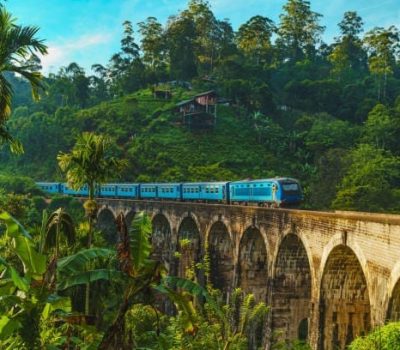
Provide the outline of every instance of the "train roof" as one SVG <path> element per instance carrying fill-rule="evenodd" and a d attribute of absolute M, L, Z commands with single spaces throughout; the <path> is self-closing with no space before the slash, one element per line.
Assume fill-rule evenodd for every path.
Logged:
<path fill-rule="evenodd" d="M 214 182 L 210 181 L 212 182 L 185 182 L 181 184 L 184 185 L 223 185 L 228 183 L 228 181 L 220 181 Z"/>
<path fill-rule="evenodd" d="M 140 185 L 144 185 L 144 186 L 148 185 L 157 186 L 165 185 L 170 186 L 170 185 L 175 186 L 182 184 L 180 183 L 161 182 L 153 182 L 151 183 L 140 183 Z"/>
<path fill-rule="evenodd" d="M 274 181 L 289 181 L 298 182 L 298 180 L 293 178 L 285 177 L 276 177 L 274 178 L 260 179 L 248 180 L 244 179 L 244 180 L 235 181 L 231 182 L 232 184 L 243 183 L 253 183 L 264 182 L 269 181 L 267 182 Z"/>
<path fill-rule="evenodd" d="M 128 186 L 133 185 L 137 186 L 139 184 L 137 183 L 102 183 L 101 186 L 117 186 L 115 185 L 120 186 Z"/>

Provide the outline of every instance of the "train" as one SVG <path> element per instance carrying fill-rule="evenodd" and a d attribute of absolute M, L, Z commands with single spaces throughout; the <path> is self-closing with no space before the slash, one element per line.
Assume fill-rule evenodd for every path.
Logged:
<path fill-rule="evenodd" d="M 303 195 L 301 186 L 298 180 L 286 177 L 278 177 L 274 178 L 253 180 L 206 182 L 146 183 L 108 183 L 99 185 L 96 190 L 96 197 L 109 198 L 161 200 L 184 201 L 193 201 L 211 203 L 220 203 L 246 205 L 250 204 L 268 207 L 290 207 L 299 205 L 303 199 Z M 71 189 L 66 183 L 50 182 L 37 182 L 36 184 L 45 192 L 52 194 L 62 194 L 81 197 L 88 196 L 88 187 L 84 186 L 78 190 Z"/>

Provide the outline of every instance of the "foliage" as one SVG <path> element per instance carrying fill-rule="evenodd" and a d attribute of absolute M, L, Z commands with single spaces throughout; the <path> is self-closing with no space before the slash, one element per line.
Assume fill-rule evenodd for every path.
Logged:
<path fill-rule="evenodd" d="M 42 76 L 33 62 L 36 54 L 47 54 L 47 48 L 42 40 L 37 39 L 38 27 L 26 26 L 21 26 L 17 25 L 15 20 L 9 12 L 3 7 L 0 7 L 0 41 L 1 39 L 0 66 L 0 143 L 9 142 L 13 151 L 22 152 L 21 144 L 14 140 L 12 136 L 7 129 L 5 124 L 11 113 L 11 109 L 13 89 L 10 83 L 6 78 L 5 73 L 10 72 L 17 73 L 28 81 L 32 88 L 32 96 L 37 99 L 39 95 L 38 91 L 42 86 L 41 82 Z"/>
<path fill-rule="evenodd" d="M 83 133 L 78 139 L 70 154 L 60 153 L 57 158 L 61 169 L 67 173 L 67 182 L 70 187 L 77 190 L 86 185 L 89 189 L 90 199 L 94 199 L 95 187 L 103 183 L 115 173 L 120 172 L 126 163 L 121 161 L 110 155 L 111 139 L 102 135 L 97 135 L 93 133 Z"/>
<path fill-rule="evenodd" d="M 351 164 L 339 187 L 337 196 L 333 204 L 336 208 L 344 208 L 352 210 L 373 211 L 379 211 L 386 210 L 399 211 L 398 205 L 397 205 L 400 193 L 398 192 L 400 163 L 400 159 L 386 151 L 367 144 L 361 144 L 350 153 Z"/>
<path fill-rule="evenodd" d="M 400 345 L 400 323 L 390 323 L 381 327 L 380 327 L 373 331 L 365 337 L 359 337 L 354 340 L 349 346 L 349 350 L 388 350 L 397 349 Z"/>

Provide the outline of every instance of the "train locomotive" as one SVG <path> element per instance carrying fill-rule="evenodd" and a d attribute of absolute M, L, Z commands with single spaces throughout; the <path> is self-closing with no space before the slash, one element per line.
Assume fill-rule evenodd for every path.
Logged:
<path fill-rule="evenodd" d="M 281 177 L 266 179 L 252 180 L 209 182 L 162 183 L 115 183 L 103 184 L 96 189 L 96 197 L 112 198 L 163 200 L 204 202 L 208 203 L 249 204 L 270 207 L 289 207 L 298 205 L 303 199 L 302 189 L 298 180 L 292 178 Z M 78 190 L 71 189 L 66 183 L 48 182 L 37 182 L 37 185 L 45 192 L 52 194 L 62 194 L 83 197 L 88 196 L 88 188 L 85 186 Z"/>

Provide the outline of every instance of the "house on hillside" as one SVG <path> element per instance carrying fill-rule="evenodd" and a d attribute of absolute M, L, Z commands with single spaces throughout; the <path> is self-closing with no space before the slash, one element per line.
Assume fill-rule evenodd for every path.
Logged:
<path fill-rule="evenodd" d="M 214 127 L 216 123 L 217 113 L 217 95 L 214 90 L 210 90 L 199 94 L 195 96 L 190 99 L 182 101 L 176 105 L 179 112 L 182 116 L 182 123 L 187 126 L 191 129 L 199 129 L 210 128 Z"/>

